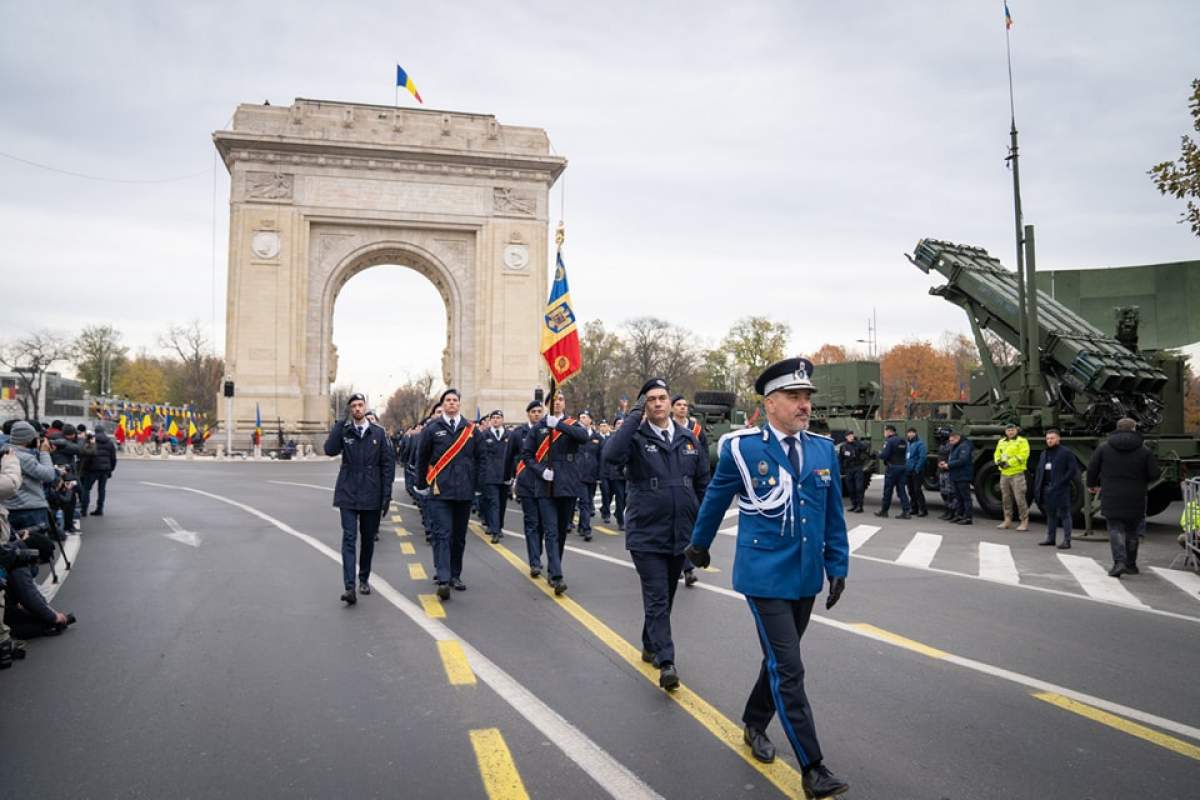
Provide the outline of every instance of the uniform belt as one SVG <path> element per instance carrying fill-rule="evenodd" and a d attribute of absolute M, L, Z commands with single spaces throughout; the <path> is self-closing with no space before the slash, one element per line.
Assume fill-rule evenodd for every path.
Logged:
<path fill-rule="evenodd" d="M 630 481 L 630 485 L 635 488 L 643 490 L 647 489 L 652 490 L 656 490 L 660 488 L 682 487 L 691 489 L 693 485 L 691 477 L 682 477 L 678 478 L 660 479 L 655 477 L 647 480 L 639 481 Z"/>

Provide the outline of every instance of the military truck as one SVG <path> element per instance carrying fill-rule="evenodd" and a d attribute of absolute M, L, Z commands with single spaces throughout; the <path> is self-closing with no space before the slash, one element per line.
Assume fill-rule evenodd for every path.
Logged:
<path fill-rule="evenodd" d="M 1200 436 L 1184 431 L 1184 359 L 1172 351 L 1136 349 L 1136 314 L 1129 308 L 1117 309 L 1118 337 L 1108 336 L 1045 292 L 1035 290 L 1023 293 L 1017 277 L 983 249 L 932 239 L 922 239 L 908 258 L 922 272 L 941 274 L 947 282 L 928 291 L 961 307 L 966 312 L 983 367 L 972 379 L 969 402 L 944 402 L 944 419 L 924 420 L 928 447 L 935 453 L 939 430 L 952 425 L 971 441 L 975 448 L 974 486 L 976 497 L 985 514 L 995 517 L 1002 515 L 998 469 L 992 457 L 1007 421 L 1016 421 L 1032 445 L 1027 485 L 1032 496 L 1037 459 L 1044 446 L 1044 431 L 1054 426 L 1062 432 L 1063 442 L 1084 466 L 1120 417 L 1132 417 L 1162 466 L 1162 477 L 1150 487 L 1147 513 L 1153 517 L 1181 498 L 1181 481 L 1200 472 Z M 1000 366 L 983 331 L 989 331 L 1019 352 L 1016 365 Z M 1081 511 L 1085 492 L 1082 478 L 1072 490 L 1073 512 Z M 1027 258 L 1030 288 L 1034 287 L 1031 238 Z"/>
<path fill-rule="evenodd" d="M 714 469 L 717 460 L 719 438 L 729 431 L 745 427 L 746 421 L 746 413 L 736 408 L 737 397 L 736 393 L 719 391 L 697 391 L 689 408 L 691 415 L 703 426 L 708 445 L 710 464 Z"/>

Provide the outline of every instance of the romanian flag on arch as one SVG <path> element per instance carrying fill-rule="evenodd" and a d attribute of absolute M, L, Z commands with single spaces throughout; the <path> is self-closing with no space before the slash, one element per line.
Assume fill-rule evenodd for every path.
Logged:
<path fill-rule="evenodd" d="M 559 249 L 556 260 L 556 269 L 544 316 L 541 343 L 541 352 L 556 383 L 562 384 L 581 369 L 581 351 L 575 316 L 572 308 L 565 266 Z"/>

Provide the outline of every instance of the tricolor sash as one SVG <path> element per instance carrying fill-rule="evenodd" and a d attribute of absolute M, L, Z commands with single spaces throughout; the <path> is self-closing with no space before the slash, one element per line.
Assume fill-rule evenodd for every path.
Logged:
<path fill-rule="evenodd" d="M 552 429 L 550 433 L 539 445 L 535 454 L 536 461 L 540 463 L 544 462 L 552 444 L 555 441 L 561 436 L 561 432 L 556 429 Z M 574 424 L 576 419 L 568 417 L 561 420 L 567 424 Z"/>
<path fill-rule="evenodd" d="M 694 422 L 693 426 L 691 427 L 691 431 L 698 441 L 702 432 L 702 428 L 699 422 Z"/>
<path fill-rule="evenodd" d="M 463 449 L 475 430 L 476 425 L 472 422 L 466 426 L 452 445 L 443 454 L 438 461 L 427 469 L 426 483 L 432 486 L 438 476 L 453 460 Z M 434 486 L 436 494 L 438 489 Z"/>

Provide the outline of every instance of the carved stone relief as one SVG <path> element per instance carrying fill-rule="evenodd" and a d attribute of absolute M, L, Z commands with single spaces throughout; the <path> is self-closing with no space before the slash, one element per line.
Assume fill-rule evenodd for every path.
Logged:
<path fill-rule="evenodd" d="M 495 214 L 532 217 L 536 212 L 536 197 L 532 191 L 526 191 L 504 187 L 493 187 L 493 204 Z"/>
<path fill-rule="evenodd" d="M 246 191 L 247 197 L 255 199 L 282 200 L 289 200 L 293 198 L 294 184 L 294 174 L 279 172 L 271 172 L 249 171 L 246 175 Z"/>

